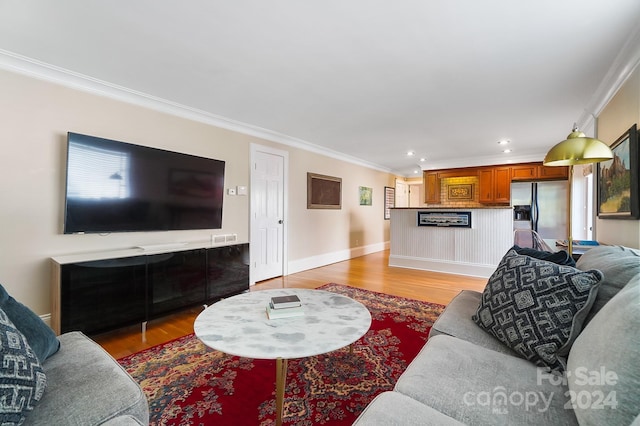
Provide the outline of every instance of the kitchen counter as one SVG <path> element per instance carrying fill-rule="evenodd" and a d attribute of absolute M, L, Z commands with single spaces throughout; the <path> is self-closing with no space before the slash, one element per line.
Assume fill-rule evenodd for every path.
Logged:
<path fill-rule="evenodd" d="M 513 208 L 506 206 L 466 208 L 457 207 L 441 208 L 391 208 L 390 241 L 390 250 L 389 265 L 393 266 L 483 277 L 489 277 L 493 272 L 504 255 L 513 244 Z M 471 212 L 471 227 L 445 226 L 418 226 L 418 212 L 440 212 L 444 211 Z"/>
<path fill-rule="evenodd" d="M 491 210 L 502 209 L 513 210 L 513 206 L 482 206 L 470 207 L 448 206 L 439 206 L 433 207 L 429 206 L 427 207 L 395 207 L 390 209 L 395 210 L 441 210 L 458 210 L 462 211 L 473 210 Z"/>

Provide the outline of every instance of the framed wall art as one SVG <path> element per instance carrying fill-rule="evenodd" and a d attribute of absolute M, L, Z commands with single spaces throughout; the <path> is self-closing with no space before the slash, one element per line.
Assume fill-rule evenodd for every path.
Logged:
<path fill-rule="evenodd" d="M 473 184 L 458 184 L 456 185 L 448 185 L 448 199 L 455 200 L 473 200 Z"/>
<path fill-rule="evenodd" d="M 360 205 L 371 206 L 372 204 L 372 189 L 373 188 L 360 186 L 359 189 L 359 203 Z"/>
<path fill-rule="evenodd" d="M 597 164 L 597 216 L 601 219 L 640 219 L 639 176 L 639 155 L 637 126 L 635 124 L 615 141 L 611 146 L 614 155 L 612 160 L 608 160 Z"/>
<path fill-rule="evenodd" d="M 395 207 L 395 188 L 391 187 L 386 187 L 385 185 L 384 190 L 384 220 L 390 220 L 390 210 Z"/>
<path fill-rule="evenodd" d="M 471 212 L 444 212 L 420 211 L 418 214 L 417 226 L 456 227 L 471 228 Z"/>
<path fill-rule="evenodd" d="M 341 209 L 341 190 L 342 178 L 329 176 L 312 173 L 307 173 L 307 209 Z"/>

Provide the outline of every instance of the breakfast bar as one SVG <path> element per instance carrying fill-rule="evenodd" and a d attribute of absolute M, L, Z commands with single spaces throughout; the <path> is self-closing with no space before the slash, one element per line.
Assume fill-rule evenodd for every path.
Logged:
<path fill-rule="evenodd" d="M 483 277 L 489 277 L 505 253 L 513 244 L 513 219 L 512 208 L 508 206 L 462 208 L 395 208 L 391 210 L 389 266 L 393 266 Z"/>

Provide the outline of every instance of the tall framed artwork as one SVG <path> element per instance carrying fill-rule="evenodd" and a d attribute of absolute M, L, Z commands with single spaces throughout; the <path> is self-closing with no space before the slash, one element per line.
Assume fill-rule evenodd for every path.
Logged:
<path fill-rule="evenodd" d="M 384 220 L 390 220 L 390 214 L 391 208 L 395 208 L 395 188 L 384 186 Z"/>
<path fill-rule="evenodd" d="M 639 166 L 640 158 L 638 146 L 638 138 L 637 125 L 634 124 L 610 146 L 613 152 L 613 159 L 598 163 L 597 168 L 597 216 L 601 219 L 640 219 L 639 176 Z"/>

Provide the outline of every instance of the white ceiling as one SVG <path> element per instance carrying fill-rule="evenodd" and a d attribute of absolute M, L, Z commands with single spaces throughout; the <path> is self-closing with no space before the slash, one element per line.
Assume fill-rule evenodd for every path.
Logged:
<path fill-rule="evenodd" d="M 546 151 L 569 133 L 574 122 L 586 127 L 640 60 L 640 0 L 552 0 L 530 1 L 496 0 L 195 0 L 185 1 L 155 0 L 113 1 L 61 0 L 1 0 L 0 5 L 0 66 L 116 97 L 124 97 L 256 135 L 323 152 L 410 177 L 414 170 L 526 161 L 541 161 Z M 512 154 L 503 154 L 497 140 L 510 138 Z M 405 156 L 408 150 L 416 151 L 416 159 Z M 418 164 L 418 157 L 426 157 L 426 163 Z"/>

